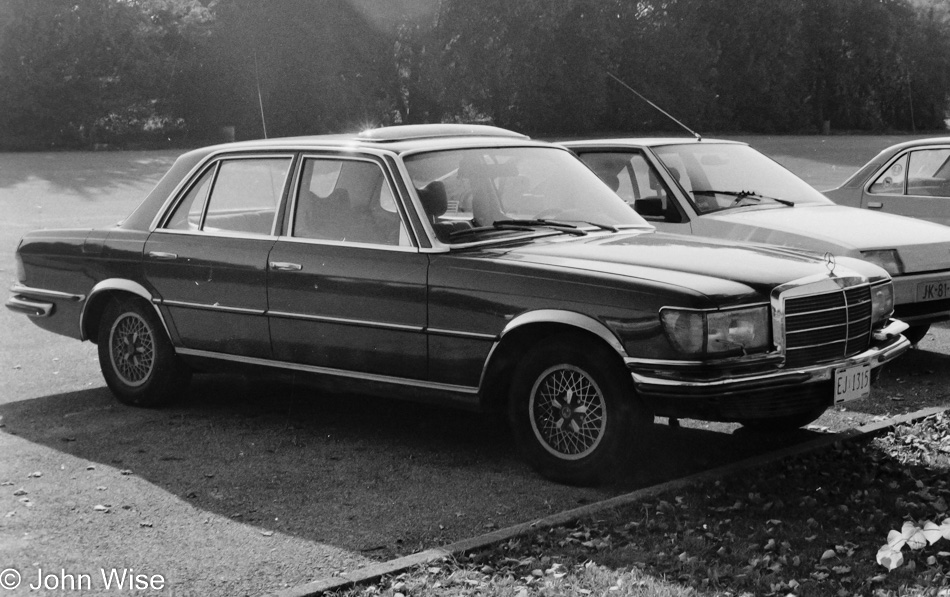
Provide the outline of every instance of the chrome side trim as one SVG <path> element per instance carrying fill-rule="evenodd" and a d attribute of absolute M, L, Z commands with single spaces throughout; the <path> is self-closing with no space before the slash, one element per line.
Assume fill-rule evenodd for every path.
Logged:
<path fill-rule="evenodd" d="M 194 303 L 182 301 L 157 299 L 152 302 L 167 306 L 180 307 L 240 314 L 259 315 L 263 315 L 267 312 L 265 310 L 245 308 L 224 306 L 216 304 L 208 305 L 210 304 Z"/>
<path fill-rule="evenodd" d="M 498 339 L 498 336 L 490 334 L 460 331 L 436 328 L 427 328 L 426 331 L 430 334 L 435 335 L 484 340 L 494 341 Z"/>
<path fill-rule="evenodd" d="M 414 246 L 400 245 L 377 244 L 346 241 L 340 241 L 321 239 L 312 239 L 282 235 L 277 237 L 278 241 L 286 243 L 307 244 L 311 245 L 334 246 L 357 248 L 367 248 L 379 251 L 384 251 L 410 253 L 418 253 L 422 251 Z"/>
<path fill-rule="evenodd" d="M 388 376 L 377 374 L 364 373 L 296 363 L 235 355 L 185 348 L 175 348 L 179 355 L 223 360 L 247 364 L 264 366 L 341 377 L 366 381 L 385 383 L 473 395 L 478 394 L 478 388 Z"/>
<path fill-rule="evenodd" d="M 593 318 L 576 312 L 551 309 L 543 309 L 522 314 L 511 320 L 500 333 L 499 340 L 503 339 L 505 335 L 525 325 L 537 323 L 558 323 L 579 328 L 589 332 L 599 337 L 606 342 L 624 359 L 628 356 L 624 347 L 620 341 L 607 326 Z"/>
<path fill-rule="evenodd" d="M 8 299 L 5 306 L 12 311 L 24 314 L 32 318 L 42 318 L 49 317 L 53 312 L 55 305 L 52 303 L 36 301 L 20 296 L 13 296 Z"/>
<path fill-rule="evenodd" d="M 64 300 L 72 302 L 79 302 L 85 299 L 84 295 L 30 287 L 20 283 L 15 283 L 11 288 L 11 292 L 28 297 L 41 298 L 46 298 L 60 300 Z"/>
<path fill-rule="evenodd" d="M 360 320 L 305 314 L 276 311 L 267 311 L 266 314 L 270 316 L 290 319 L 312 321 L 349 325 L 406 331 L 419 332 L 425 331 L 425 327 L 417 326 Z"/>
<path fill-rule="evenodd" d="M 139 283 L 127 279 L 111 278 L 99 282 L 94 286 L 90 292 L 88 300 L 84 304 L 79 320 L 80 332 L 80 340 L 88 340 L 88 335 L 84 333 L 85 329 L 85 321 L 88 306 L 94 302 L 94 298 L 100 293 L 108 291 L 118 291 L 125 292 L 139 296 L 149 302 L 153 307 L 163 327 L 168 338 L 173 338 L 163 315 L 158 307 L 157 302 L 149 291 Z"/>
<path fill-rule="evenodd" d="M 526 325 L 541 323 L 553 323 L 560 324 L 581 329 L 597 336 L 609 344 L 618 354 L 622 359 L 627 359 L 628 355 L 620 341 L 604 324 L 590 317 L 576 312 L 548 309 L 544 309 L 521 314 L 510 321 L 498 336 L 485 359 L 479 381 L 479 386 L 483 387 L 491 364 L 497 350 L 506 335 Z"/>

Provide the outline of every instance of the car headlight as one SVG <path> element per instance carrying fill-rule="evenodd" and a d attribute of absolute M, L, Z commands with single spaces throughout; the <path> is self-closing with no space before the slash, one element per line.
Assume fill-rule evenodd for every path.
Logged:
<path fill-rule="evenodd" d="M 660 317 L 667 335 L 676 350 L 688 356 L 695 357 L 738 355 L 766 351 L 770 342 L 770 324 L 769 309 L 766 305 L 760 307 L 724 310 L 720 311 L 696 311 L 667 308 L 661 310 Z"/>
<path fill-rule="evenodd" d="M 903 274 L 903 265 L 896 249 L 888 249 L 882 250 L 862 251 L 861 255 L 863 259 L 872 263 L 886 270 L 891 276 L 895 276 Z"/>
<path fill-rule="evenodd" d="M 872 312 L 871 314 L 872 320 L 872 325 L 876 327 L 879 324 L 886 322 L 893 312 L 894 306 L 894 295 L 893 284 L 889 282 L 888 282 L 871 287 Z"/>

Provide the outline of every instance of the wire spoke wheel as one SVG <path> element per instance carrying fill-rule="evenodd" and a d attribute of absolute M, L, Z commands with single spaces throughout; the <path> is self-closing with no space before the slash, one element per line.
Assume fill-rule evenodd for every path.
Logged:
<path fill-rule="evenodd" d="M 155 361 L 155 341 L 153 333 L 147 322 L 136 313 L 128 312 L 117 318 L 111 329 L 109 340 L 110 357 L 114 370 L 123 382 L 133 387 L 140 386 L 148 380 L 153 370 Z"/>
<path fill-rule="evenodd" d="M 596 450 L 604 436 L 607 426 L 607 410 L 604 395 L 597 383 L 584 371 L 572 365 L 560 364 L 549 368 L 539 376 L 532 389 L 528 408 L 531 426 L 536 438 L 547 451 L 558 458 L 569 460 L 576 460 L 586 457 Z"/>

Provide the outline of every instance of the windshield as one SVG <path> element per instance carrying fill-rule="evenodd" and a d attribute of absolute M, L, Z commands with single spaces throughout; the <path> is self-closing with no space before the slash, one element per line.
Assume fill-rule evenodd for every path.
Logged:
<path fill-rule="evenodd" d="M 749 146 L 738 144 L 710 143 L 706 141 L 694 144 L 661 146 L 654 148 L 654 152 L 690 195 L 695 207 L 700 214 L 753 205 L 788 206 L 790 202 L 796 204 L 832 204 L 830 200 L 797 176 L 776 162 Z"/>
<path fill-rule="evenodd" d="M 439 151 L 411 155 L 405 159 L 405 165 L 425 211 L 439 239 L 451 244 L 472 242 L 542 230 L 583 234 L 585 229 L 613 230 L 624 227 L 651 227 L 577 158 L 567 151 L 546 147 L 494 147 Z"/>

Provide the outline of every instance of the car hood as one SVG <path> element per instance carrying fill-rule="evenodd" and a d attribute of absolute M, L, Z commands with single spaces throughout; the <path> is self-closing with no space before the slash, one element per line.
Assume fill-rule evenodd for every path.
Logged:
<path fill-rule="evenodd" d="M 811 276 L 829 275 L 825 260 L 813 254 L 776 247 L 766 247 L 656 232 L 641 232 L 568 239 L 561 237 L 511 249 L 506 254 L 507 258 L 560 268 L 569 268 L 646 280 L 680 287 L 715 298 L 724 304 L 766 300 L 775 286 Z M 839 275 L 859 274 L 877 279 L 888 277 L 883 270 L 869 263 L 846 259 L 834 271 Z"/>
<path fill-rule="evenodd" d="M 793 207 L 754 207 L 710 214 L 699 217 L 693 223 L 693 234 L 729 239 L 803 248 L 818 252 L 827 252 L 861 258 L 861 251 L 877 249 L 897 249 L 907 273 L 950 269 L 950 227 L 912 218 L 836 205 L 799 205 Z"/>

